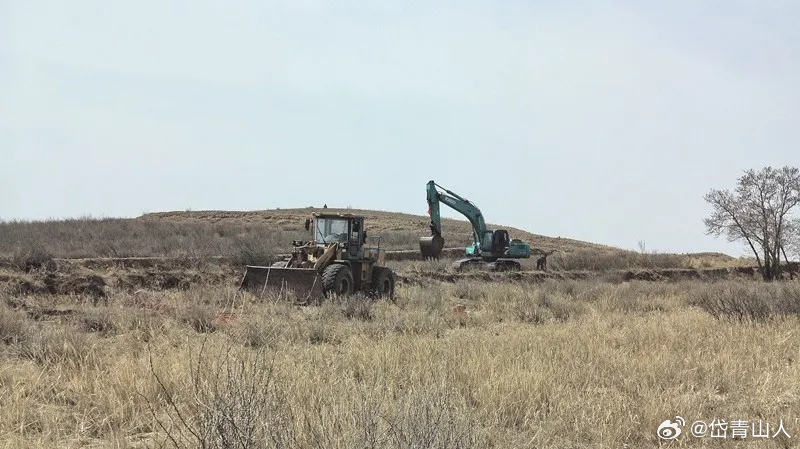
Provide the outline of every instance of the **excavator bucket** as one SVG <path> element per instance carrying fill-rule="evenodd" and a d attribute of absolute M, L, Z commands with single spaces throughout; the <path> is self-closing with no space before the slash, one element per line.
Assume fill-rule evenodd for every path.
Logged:
<path fill-rule="evenodd" d="M 312 269 L 253 266 L 248 265 L 239 289 L 248 290 L 262 297 L 266 294 L 293 294 L 299 299 L 308 299 L 321 296 L 323 291 L 321 277 L 316 270 Z"/>
<path fill-rule="evenodd" d="M 419 241 L 420 247 L 420 251 L 423 259 L 438 259 L 439 256 L 444 246 L 444 238 L 440 236 L 434 235 L 429 237 L 421 237 Z"/>

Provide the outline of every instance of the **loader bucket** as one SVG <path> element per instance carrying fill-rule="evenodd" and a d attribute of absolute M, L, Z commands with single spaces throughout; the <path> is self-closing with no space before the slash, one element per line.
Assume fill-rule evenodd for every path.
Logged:
<path fill-rule="evenodd" d="M 438 259 L 439 256 L 444 246 L 444 241 L 443 237 L 434 235 L 429 237 L 421 237 L 419 242 L 420 246 L 420 251 L 423 259 Z"/>
<path fill-rule="evenodd" d="M 299 299 L 308 299 L 322 296 L 322 280 L 318 273 L 313 269 L 287 268 L 259 266 L 252 266 L 248 265 L 239 289 L 248 290 L 262 297 L 266 294 L 271 293 L 275 294 L 292 293 Z"/>

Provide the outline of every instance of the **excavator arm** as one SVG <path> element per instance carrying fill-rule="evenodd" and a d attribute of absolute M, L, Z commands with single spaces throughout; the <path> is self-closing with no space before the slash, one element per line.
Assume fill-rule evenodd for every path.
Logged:
<path fill-rule="evenodd" d="M 420 242 L 420 249 L 424 258 L 437 258 L 444 246 L 444 240 L 442 236 L 440 209 L 440 203 L 443 203 L 466 217 L 473 227 L 473 245 L 472 252 L 476 255 L 480 255 L 480 248 L 482 239 L 487 230 L 484 218 L 479 208 L 470 201 L 451 191 L 440 186 L 432 180 L 427 183 L 427 200 L 429 209 L 431 237 L 421 237 Z M 440 192 L 437 187 L 443 189 Z"/>

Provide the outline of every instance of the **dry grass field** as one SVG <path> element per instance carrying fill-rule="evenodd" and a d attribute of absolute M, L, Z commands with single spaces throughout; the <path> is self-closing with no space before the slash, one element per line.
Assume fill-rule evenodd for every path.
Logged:
<path fill-rule="evenodd" d="M 395 302 L 354 298 L 333 300 L 316 307 L 296 307 L 281 298 L 258 299 L 225 286 L 112 294 L 98 303 L 87 297 L 55 295 L 4 296 L 0 312 L 0 439 L 5 447 L 151 447 L 166 443 L 167 447 L 395 447 L 400 448 L 657 447 L 656 427 L 677 414 L 688 420 L 764 420 L 776 425 L 781 418 L 793 439 L 800 435 L 800 370 L 799 283 L 765 285 L 748 281 L 655 283 L 638 281 L 616 284 L 597 281 L 560 281 L 535 284 L 463 282 L 401 285 Z M 687 429 L 680 444 L 693 447 L 722 446 L 720 439 L 690 437 Z M 762 447 L 789 447 L 786 437 L 764 440 Z"/>
<path fill-rule="evenodd" d="M 130 220 L 83 220 L 42 223 L 0 223 L 0 367 L 0 446 L 11 448 L 65 447 L 348 448 L 478 448 L 793 447 L 800 432 L 800 281 L 763 283 L 739 261 L 717 255 L 663 255 L 630 253 L 563 239 L 564 253 L 551 259 L 551 273 L 528 271 L 508 276 L 452 273 L 447 262 L 390 261 L 400 280 L 394 301 L 376 301 L 358 296 L 332 299 L 315 306 L 295 306 L 290 298 L 256 296 L 236 290 L 243 251 L 271 257 L 296 230 L 294 217 L 279 230 L 273 222 L 148 217 Z M 726 438 L 696 437 L 690 433 L 691 422 L 716 420 L 770 423 L 770 437 L 733 440 L 733 427 L 726 428 Z M 379 221 L 399 249 L 414 248 L 419 232 Z M 671 442 L 657 438 L 659 424 L 677 415 L 687 420 L 681 435 Z M 103 259 L 112 256 L 171 256 L 171 260 Z M 790 437 L 773 435 L 780 420 Z M 77 256 L 83 260 L 52 260 Z"/>

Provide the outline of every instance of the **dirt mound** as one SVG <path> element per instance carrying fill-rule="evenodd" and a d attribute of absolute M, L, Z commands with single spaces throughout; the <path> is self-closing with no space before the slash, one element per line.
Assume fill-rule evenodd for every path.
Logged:
<path fill-rule="evenodd" d="M 54 288 L 51 293 L 66 295 L 83 295 L 90 296 L 94 298 L 106 298 L 106 282 L 102 277 L 94 274 L 80 276 L 60 278 L 60 282 L 55 282 L 53 286 Z"/>
<path fill-rule="evenodd" d="M 163 271 L 196 269 L 206 265 L 225 264 L 230 264 L 236 262 L 233 258 L 221 256 L 206 256 L 202 257 L 110 257 L 64 259 L 55 259 L 60 265 L 69 264 L 70 266 L 81 267 L 93 271 L 110 270 L 114 269 L 121 270 L 150 269 Z"/>
<path fill-rule="evenodd" d="M 483 282 L 506 282 L 511 281 L 515 282 L 532 283 L 542 282 L 549 279 L 558 280 L 563 280 L 570 279 L 575 280 L 586 279 L 597 277 L 597 273 L 581 271 L 567 271 L 555 272 L 533 271 L 507 272 L 499 272 L 477 271 L 455 273 L 428 271 L 419 271 L 415 272 L 396 274 L 397 282 L 403 284 L 415 284 L 426 281 L 453 282 L 468 280 Z"/>
<path fill-rule="evenodd" d="M 149 270 L 144 272 L 125 273 L 115 276 L 114 286 L 123 290 L 131 292 L 142 289 L 153 290 L 170 290 L 174 289 L 185 290 L 189 289 L 194 284 L 199 284 L 203 281 L 202 276 L 196 273 L 189 273 L 173 271 L 169 272 L 164 272 Z"/>
<path fill-rule="evenodd" d="M 106 289 L 107 285 L 103 277 L 95 274 L 53 273 L 40 273 L 35 272 L 17 276 L 9 275 L 0 276 L 0 290 L 16 295 L 28 295 L 43 294 L 88 296 L 95 298 L 105 298 L 107 294 Z"/>
<path fill-rule="evenodd" d="M 620 282 L 640 281 L 655 282 L 671 282 L 689 280 L 711 281 L 738 278 L 743 279 L 758 279 L 758 269 L 753 267 L 736 267 L 732 268 L 688 269 L 611 270 L 607 271 L 552 271 L 488 272 L 480 271 L 456 273 L 428 271 L 417 271 L 397 274 L 398 283 L 413 284 L 430 281 L 448 282 L 452 283 L 462 280 L 473 280 L 483 282 L 510 282 L 537 283 L 547 280 L 571 280 L 594 279 L 615 283 Z"/>

